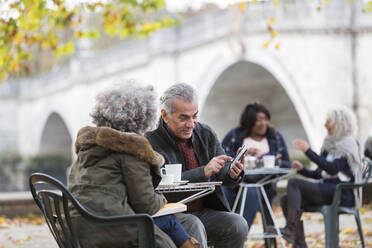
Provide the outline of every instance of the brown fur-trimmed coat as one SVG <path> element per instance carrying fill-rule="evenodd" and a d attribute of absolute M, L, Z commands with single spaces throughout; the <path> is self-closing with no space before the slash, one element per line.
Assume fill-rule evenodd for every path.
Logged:
<path fill-rule="evenodd" d="M 142 213 L 153 215 L 167 202 L 162 194 L 155 193 L 154 189 L 161 179 L 159 169 L 164 162 L 163 156 L 154 151 L 145 137 L 134 133 L 125 133 L 106 127 L 84 127 L 79 131 L 75 145 L 75 150 L 77 154 L 77 160 L 73 165 L 69 177 L 68 186 L 72 193 L 85 207 L 96 215 L 109 216 Z M 84 247 L 137 247 L 137 237 L 134 227 L 130 225 L 120 226 L 116 228 L 99 228 L 84 221 L 76 214 L 74 218 L 80 239 Z M 155 226 L 155 235 L 157 247 L 176 247 L 164 232 Z"/>

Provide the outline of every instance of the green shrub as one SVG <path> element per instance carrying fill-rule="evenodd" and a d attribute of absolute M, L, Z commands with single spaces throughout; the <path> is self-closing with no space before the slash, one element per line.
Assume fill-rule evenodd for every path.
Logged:
<path fill-rule="evenodd" d="M 22 172 L 21 167 L 22 158 L 19 154 L 19 153 L 12 151 L 8 151 L 0 153 L 0 192 L 18 190 L 22 188 L 21 184 L 19 184 L 19 179 Z"/>
<path fill-rule="evenodd" d="M 70 165 L 72 161 L 71 157 L 65 155 L 57 154 L 45 154 L 41 155 L 37 155 L 32 157 L 25 161 L 25 174 L 27 179 L 30 175 L 35 172 L 39 172 L 47 174 L 57 178 L 66 184 L 66 170 Z"/>
<path fill-rule="evenodd" d="M 2 152 L 0 155 L 0 165 L 7 164 L 16 164 L 21 162 L 22 160 L 22 158 L 19 153 L 10 151 L 11 152 Z"/>

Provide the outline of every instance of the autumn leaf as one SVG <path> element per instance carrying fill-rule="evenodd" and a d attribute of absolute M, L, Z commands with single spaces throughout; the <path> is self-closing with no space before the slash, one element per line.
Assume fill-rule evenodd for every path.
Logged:
<path fill-rule="evenodd" d="M 279 0 L 275 0 L 272 2 L 275 7 L 279 6 L 280 2 Z"/>
<path fill-rule="evenodd" d="M 271 33 L 272 38 L 276 38 L 278 34 L 279 33 L 275 30 L 274 29 Z"/>
<path fill-rule="evenodd" d="M 372 218 L 366 218 L 362 220 L 364 221 L 362 222 L 368 223 L 366 224 L 372 223 Z"/>
<path fill-rule="evenodd" d="M 247 5 L 247 2 L 241 2 L 238 4 L 238 8 L 241 14 L 242 13 L 243 13 Z"/>
<path fill-rule="evenodd" d="M 280 43 L 276 43 L 275 46 L 276 49 L 279 50 L 280 50 Z"/>
<path fill-rule="evenodd" d="M 71 40 L 70 42 L 68 42 L 64 45 L 57 48 L 55 51 L 56 56 L 59 57 L 61 56 L 70 54 L 74 52 L 74 44 Z"/>
<path fill-rule="evenodd" d="M 352 227 L 348 227 L 344 229 L 342 229 L 341 234 L 349 234 L 353 233 L 353 228 Z"/>
<path fill-rule="evenodd" d="M 270 41 L 266 41 L 268 42 L 263 43 L 262 47 L 264 48 L 268 48 L 269 44 L 270 46 Z"/>
<path fill-rule="evenodd" d="M 274 24 L 276 22 L 276 18 L 275 17 L 271 17 L 271 19 L 270 17 L 268 21 L 270 25 Z"/>

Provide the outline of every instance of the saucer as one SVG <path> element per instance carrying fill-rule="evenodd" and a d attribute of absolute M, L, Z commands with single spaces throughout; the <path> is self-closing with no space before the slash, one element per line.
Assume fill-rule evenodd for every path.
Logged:
<path fill-rule="evenodd" d="M 182 185 L 186 184 L 190 181 L 188 180 L 180 180 L 182 181 L 174 182 L 173 183 L 173 184 Z"/>
<path fill-rule="evenodd" d="M 158 187 L 167 187 L 178 186 L 187 184 L 190 181 L 188 180 L 182 180 L 178 182 L 168 183 L 165 184 L 161 182 L 159 183 Z"/>

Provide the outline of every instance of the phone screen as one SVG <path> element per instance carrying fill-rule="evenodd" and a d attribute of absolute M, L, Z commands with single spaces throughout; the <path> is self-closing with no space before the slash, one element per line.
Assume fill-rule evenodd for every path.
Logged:
<path fill-rule="evenodd" d="M 234 158 L 231 162 L 229 169 L 229 171 L 230 171 L 236 162 L 240 160 L 247 150 L 249 148 L 245 145 L 243 145 L 242 149 L 240 151 Z"/>

